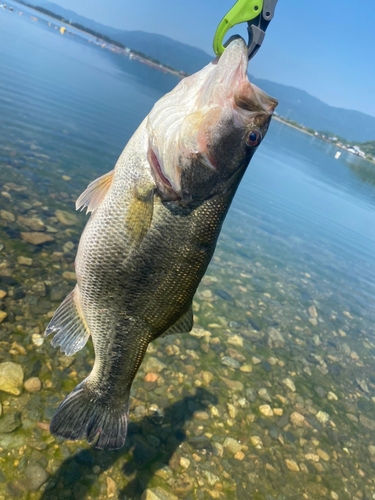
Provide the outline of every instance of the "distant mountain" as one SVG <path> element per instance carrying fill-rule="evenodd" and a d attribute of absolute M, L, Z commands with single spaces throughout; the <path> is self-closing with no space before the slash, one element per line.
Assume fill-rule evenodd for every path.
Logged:
<path fill-rule="evenodd" d="M 281 115 L 300 124 L 314 129 L 318 131 L 329 131 L 350 141 L 354 141 L 363 142 L 375 139 L 375 117 L 366 114 L 358 111 L 334 107 L 327 104 L 300 89 L 261 79 L 250 77 L 252 82 L 269 94 L 275 97 L 280 101 L 276 111 Z"/>
<path fill-rule="evenodd" d="M 172 67 L 189 73 L 193 73 L 209 63 L 214 58 L 202 50 L 182 43 L 162 35 L 138 31 L 124 31 L 120 34 L 114 35 L 114 38 L 126 46 L 144 53 Z"/>
<path fill-rule="evenodd" d="M 350 141 L 366 142 L 375 139 L 375 117 L 357 111 L 344 109 L 330 106 L 300 89 L 257 78 L 251 76 L 251 81 L 268 93 L 279 100 L 277 111 L 282 116 L 319 131 L 329 131 Z M 123 31 L 101 24 L 51 2 L 34 0 L 38 5 L 63 16 L 65 18 L 108 36 L 130 48 L 141 52 L 177 69 L 192 73 L 200 69 L 212 60 L 212 56 L 197 48 L 182 43 L 161 35 L 139 31 Z"/>

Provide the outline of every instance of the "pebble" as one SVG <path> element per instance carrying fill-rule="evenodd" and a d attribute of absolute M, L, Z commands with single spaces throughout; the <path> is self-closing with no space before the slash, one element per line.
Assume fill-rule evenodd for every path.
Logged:
<path fill-rule="evenodd" d="M 62 179 L 65 181 L 70 181 L 71 179 L 71 177 L 66 175 L 62 175 Z"/>
<path fill-rule="evenodd" d="M 283 409 L 281 408 L 274 408 L 273 410 L 275 415 L 280 416 L 284 415 L 283 414 Z"/>
<path fill-rule="evenodd" d="M 21 421 L 20 414 L 17 412 L 13 413 L 9 413 L 4 416 L 0 419 L 0 434 L 5 433 L 11 433 L 19 427 L 21 426 Z"/>
<path fill-rule="evenodd" d="M 209 420 L 210 417 L 208 413 L 204 411 L 195 411 L 193 414 L 193 418 L 197 420 L 202 421 Z"/>
<path fill-rule="evenodd" d="M 158 359 L 154 357 L 150 356 L 144 363 L 142 367 L 146 374 L 147 373 L 154 372 L 159 373 L 166 368 L 167 368 L 167 365 L 166 365 Z"/>
<path fill-rule="evenodd" d="M 78 225 L 79 222 L 77 216 L 73 213 L 61 210 L 56 210 L 55 215 L 59 222 L 60 222 L 64 225 L 69 226 Z"/>
<path fill-rule="evenodd" d="M 233 345 L 239 347 L 243 347 L 243 338 L 238 335 L 232 335 L 228 337 L 227 342 L 228 344 Z"/>
<path fill-rule="evenodd" d="M 272 408 L 271 409 L 270 405 L 261 405 L 260 407 L 259 405 L 259 410 L 261 414 L 267 417 L 271 417 L 274 414 Z"/>
<path fill-rule="evenodd" d="M 23 371 L 21 365 L 11 362 L 0 363 L 0 390 L 14 395 L 18 395 L 21 393 L 20 389 L 22 388 L 23 380 Z"/>
<path fill-rule="evenodd" d="M 159 376 L 159 374 L 151 372 L 150 372 L 145 375 L 144 380 L 147 382 L 156 382 L 158 380 Z"/>
<path fill-rule="evenodd" d="M 265 401 L 270 402 L 272 401 L 271 397 L 268 392 L 266 388 L 261 388 L 258 392 L 259 397 Z"/>
<path fill-rule="evenodd" d="M 1 323 L 5 320 L 8 315 L 5 311 L 0 311 L 0 323 Z"/>
<path fill-rule="evenodd" d="M 181 467 L 185 468 L 183 469 L 187 469 L 189 468 L 191 463 L 189 459 L 182 457 L 180 459 L 180 463 Z"/>
<path fill-rule="evenodd" d="M 32 341 L 35 346 L 40 347 L 44 342 L 44 337 L 42 335 L 38 334 L 33 334 L 32 337 Z"/>
<path fill-rule="evenodd" d="M 66 271 L 62 273 L 62 276 L 65 280 L 70 281 L 76 281 L 76 276 L 74 272 L 72 272 Z"/>
<path fill-rule="evenodd" d="M 367 385 L 366 381 L 362 379 L 357 378 L 356 381 L 358 385 L 364 392 L 368 393 L 370 392 Z"/>
<path fill-rule="evenodd" d="M 319 457 L 325 461 L 329 461 L 330 459 L 330 457 L 328 453 L 321 449 L 317 449 L 317 452 L 316 452 Z"/>
<path fill-rule="evenodd" d="M 306 453 L 304 456 L 306 460 L 308 460 L 314 462 L 319 462 L 319 456 L 317 454 L 313 453 Z"/>
<path fill-rule="evenodd" d="M 251 373 L 253 369 L 251 365 L 247 364 L 243 364 L 245 365 L 240 366 L 240 371 L 244 372 L 245 373 Z"/>
<path fill-rule="evenodd" d="M 284 347 L 285 343 L 285 341 L 283 337 L 280 332 L 276 329 L 272 327 L 269 329 L 268 336 L 268 345 L 271 349 L 280 348 Z"/>
<path fill-rule="evenodd" d="M 257 365 L 261 363 L 262 362 L 261 359 L 258 358 L 254 356 L 254 357 L 251 358 L 252 363 L 255 365 Z"/>
<path fill-rule="evenodd" d="M 75 244 L 73 242 L 69 241 L 63 245 L 63 253 L 66 254 L 75 249 Z"/>
<path fill-rule="evenodd" d="M 331 391 L 329 391 L 327 395 L 327 399 L 331 401 L 338 401 L 338 398 L 336 394 Z"/>
<path fill-rule="evenodd" d="M 243 384 L 239 381 L 232 380 L 225 377 L 220 377 L 220 378 L 231 390 L 240 392 L 244 390 L 244 388 Z"/>
<path fill-rule="evenodd" d="M 107 498 L 113 498 L 117 497 L 118 492 L 117 487 L 115 482 L 111 477 L 107 476 L 106 480 L 107 484 Z"/>
<path fill-rule="evenodd" d="M 31 244 L 36 246 L 41 245 L 45 243 L 54 241 L 54 238 L 48 234 L 37 232 L 21 232 L 20 235 L 22 239 Z"/>
<path fill-rule="evenodd" d="M 29 491 L 35 492 L 38 491 L 41 486 L 47 481 L 49 476 L 45 469 L 38 463 L 29 463 L 25 470 L 26 483 L 25 483 Z"/>
<path fill-rule="evenodd" d="M 285 459 L 285 462 L 289 470 L 294 471 L 300 471 L 300 469 L 297 463 L 293 460 L 289 459 Z"/>
<path fill-rule="evenodd" d="M 220 481 L 220 479 L 218 476 L 207 470 L 203 470 L 202 473 L 202 475 L 206 477 L 207 481 L 210 486 L 214 486 L 216 483 Z"/>
<path fill-rule="evenodd" d="M 321 411 L 320 411 L 316 414 L 316 418 L 323 424 L 327 422 L 330 418 L 330 415 L 325 412 Z"/>
<path fill-rule="evenodd" d="M 7 294 L 8 293 L 4 290 L 0 289 L 0 299 L 4 298 Z"/>
<path fill-rule="evenodd" d="M 204 290 L 201 293 L 202 298 L 207 299 L 212 298 L 212 291 L 208 289 Z"/>
<path fill-rule="evenodd" d="M 227 403 L 227 407 L 228 413 L 230 417 L 230 418 L 235 419 L 237 415 L 238 411 L 236 407 L 233 404 Z"/>
<path fill-rule="evenodd" d="M 21 265 L 30 266 L 28 267 L 32 266 L 33 262 L 34 261 L 30 258 L 22 256 L 19 256 L 18 259 L 17 258 L 19 264 Z"/>
<path fill-rule="evenodd" d="M 182 473 L 172 485 L 172 490 L 175 495 L 180 498 L 186 498 L 193 489 L 194 487 L 194 482 L 192 478 L 186 473 Z"/>
<path fill-rule="evenodd" d="M 4 210 L 0 210 L 0 218 L 6 221 L 11 222 L 15 222 L 16 218 L 14 214 L 8 211 Z"/>
<path fill-rule="evenodd" d="M 223 447 L 230 452 L 234 455 L 238 452 L 242 450 L 242 445 L 236 440 L 232 438 L 228 437 L 224 440 Z"/>
<path fill-rule="evenodd" d="M 242 451 L 240 451 L 236 453 L 234 457 L 236 459 L 242 461 L 244 459 L 245 455 Z"/>
<path fill-rule="evenodd" d="M 310 306 L 308 309 L 309 314 L 311 318 L 317 318 L 318 316 L 317 310 L 316 310 L 315 306 Z"/>
<path fill-rule="evenodd" d="M 221 363 L 224 365 L 229 367 L 233 369 L 239 369 L 240 367 L 240 363 L 236 360 L 232 358 L 229 356 L 223 356 L 221 359 Z"/>
<path fill-rule="evenodd" d="M 261 438 L 258 436 L 252 436 L 251 435 L 250 440 L 252 444 L 255 448 L 260 449 L 263 447 L 263 443 Z"/>
<path fill-rule="evenodd" d="M 375 431 L 375 421 L 368 418 L 363 415 L 360 415 L 359 420 L 362 425 L 367 428 L 373 431 Z"/>
<path fill-rule="evenodd" d="M 297 427 L 301 427 L 304 426 L 305 422 L 305 417 L 301 414 L 297 412 L 293 412 L 290 416 L 290 420 L 291 424 Z"/>
<path fill-rule="evenodd" d="M 212 380 L 213 380 L 214 376 L 211 372 L 207 371 L 203 371 L 201 374 L 201 378 L 203 382 L 207 385 L 209 385 Z"/>
<path fill-rule="evenodd" d="M 37 377 L 31 377 L 24 382 L 24 386 L 26 390 L 27 391 L 31 393 L 40 391 L 42 387 L 42 385 L 40 379 Z"/>
<path fill-rule="evenodd" d="M 20 216 L 17 218 L 18 222 L 19 222 L 34 231 L 40 232 L 45 231 L 46 227 L 42 220 L 38 218 L 27 218 Z"/>
<path fill-rule="evenodd" d="M 330 494 L 332 499 L 335 500 L 339 500 L 339 496 L 336 492 L 332 491 L 331 492 Z"/>
<path fill-rule="evenodd" d="M 157 488 L 148 489 L 144 490 L 141 497 L 140 496 L 141 500 L 179 500 L 176 496 L 171 494 L 164 490 L 160 487 L 155 487 Z"/>
<path fill-rule="evenodd" d="M 289 378 L 285 378 L 282 382 L 290 391 L 295 392 L 296 390 L 296 388 L 294 382 Z"/>

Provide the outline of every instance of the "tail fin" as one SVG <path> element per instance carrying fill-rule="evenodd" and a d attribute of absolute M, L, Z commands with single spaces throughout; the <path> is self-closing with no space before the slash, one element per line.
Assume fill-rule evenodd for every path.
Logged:
<path fill-rule="evenodd" d="M 70 393 L 60 405 L 52 419 L 50 426 L 50 431 L 53 435 L 70 440 L 76 440 L 82 438 L 87 438 L 88 443 L 92 443 L 99 432 L 99 437 L 95 445 L 96 448 L 114 450 L 119 449 L 124 446 L 127 434 L 128 412 L 128 402 L 125 406 L 119 407 L 111 407 L 102 403 L 99 399 L 95 399 L 95 395 L 85 387 L 85 380 Z"/>

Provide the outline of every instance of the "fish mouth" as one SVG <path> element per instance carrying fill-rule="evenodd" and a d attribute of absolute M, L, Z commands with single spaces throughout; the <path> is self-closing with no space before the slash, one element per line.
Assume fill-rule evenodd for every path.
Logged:
<path fill-rule="evenodd" d="M 210 134 L 220 122 L 229 123 L 232 119 L 241 126 L 259 113 L 262 115 L 262 121 L 266 122 L 277 103 L 249 82 L 247 73 L 248 63 L 247 44 L 239 37 L 231 40 L 221 57 L 215 59 L 208 65 L 196 73 L 183 79 L 175 88 L 156 103 L 147 118 L 148 142 L 148 158 L 154 179 L 161 192 L 176 199 L 181 197 L 181 175 L 183 170 L 189 168 L 193 160 L 197 160 L 213 171 L 217 171 L 219 162 L 211 150 Z"/>

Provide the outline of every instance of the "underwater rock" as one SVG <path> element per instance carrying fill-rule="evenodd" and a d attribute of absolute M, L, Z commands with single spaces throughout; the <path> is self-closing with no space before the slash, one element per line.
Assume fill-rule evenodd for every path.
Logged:
<path fill-rule="evenodd" d="M 268 345 L 271 349 L 280 348 L 284 347 L 285 343 L 284 339 L 280 332 L 274 328 L 272 326 L 269 330 L 268 335 Z"/>
<path fill-rule="evenodd" d="M 40 379 L 37 377 L 31 377 L 25 381 L 24 386 L 26 390 L 27 391 L 31 393 L 40 391 L 42 386 Z"/>
<path fill-rule="evenodd" d="M 20 389 L 23 383 L 23 371 L 21 365 L 11 362 L 0 363 L 0 390 L 14 395 L 20 395 Z"/>
<path fill-rule="evenodd" d="M 78 225 L 79 221 L 76 215 L 73 213 L 61 210 L 56 210 L 55 215 L 58 220 L 64 225 L 70 226 L 74 225 Z"/>
<path fill-rule="evenodd" d="M 223 445 L 224 449 L 228 450 L 228 451 L 234 455 L 238 452 L 242 450 L 242 445 L 236 440 L 230 437 L 227 437 L 224 441 Z"/>
<path fill-rule="evenodd" d="M 37 232 L 21 232 L 20 234 L 22 239 L 35 246 L 41 245 L 45 243 L 54 241 L 54 238 L 48 234 Z"/>
<path fill-rule="evenodd" d="M 38 218 L 26 218 L 18 215 L 17 220 L 18 222 L 26 226 L 32 230 L 33 231 L 35 231 L 40 232 L 45 231 L 46 227 L 42 220 Z"/>
<path fill-rule="evenodd" d="M 41 465 L 37 463 L 29 463 L 26 468 L 25 473 L 26 481 L 26 485 L 29 490 L 33 492 L 37 491 L 47 480 L 49 476 L 45 469 Z"/>
<path fill-rule="evenodd" d="M 5 311 L 0 311 L 0 323 L 1 323 L 5 320 L 8 315 Z"/>
<path fill-rule="evenodd" d="M 0 218 L 8 222 L 15 222 L 16 219 L 14 214 L 8 211 L 4 210 L 0 210 Z"/>
<path fill-rule="evenodd" d="M 142 367 L 145 372 L 145 373 L 154 372 L 158 373 L 160 372 L 167 367 L 167 366 L 156 358 L 154 357 L 149 357 L 144 363 Z"/>
<path fill-rule="evenodd" d="M 0 419 L 0 434 L 3 433 L 10 433 L 14 431 L 16 429 L 21 426 L 21 420 L 19 411 L 14 413 L 11 413 L 6 415 Z"/>

